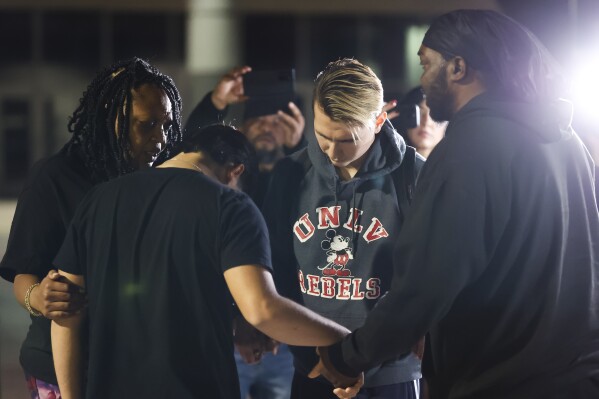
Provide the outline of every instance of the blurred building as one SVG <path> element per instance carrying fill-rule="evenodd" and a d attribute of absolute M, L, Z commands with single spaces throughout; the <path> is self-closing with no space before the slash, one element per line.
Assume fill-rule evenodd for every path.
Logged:
<path fill-rule="evenodd" d="M 235 65 L 248 64 L 258 69 L 295 67 L 298 91 L 308 105 L 314 76 L 330 61 L 342 57 L 355 57 L 371 66 L 383 81 L 387 99 L 395 98 L 417 83 L 420 72 L 416 52 L 428 23 L 435 16 L 455 8 L 490 8 L 504 11 L 532 29 L 566 68 L 581 63 L 575 53 L 576 46 L 598 35 L 599 1 L 595 0 L 410 0 L 168 0 L 0 0 L 0 196 L 13 196 L 18 193 L 29 168 L 35 161 L 56 151 L 70 137 L 65 126 L 86 85 L 101 67 L 134 55 L 148 59 L 174 78 L 183 96 L 185 116 L 225 71 Z M 311 118 L 311 109 L 305 113 Z"/>
<path fill-rule="evenodd" d="M 455 7 L 497 8 L 495 0 L 459 0 L 450 2 L 429 0 L 326 0 L 282 1 L 278 0 L 53 0 L 0 0 L 0 195 L 14 195 L 18 193 L 29 168 L 33 162 L 56 151 L 69 137 L 66 127 L 70 113 L 74 110 L 85 86 L 102 66 L 135 55 L 148 59 L 174 78 L 184 97 L 184 117 L 222 73 L 234 65 L 248 64 L 258 68 L 296 68 L 298 90 L 307 100 L 310 96 L 311 82 L 327 62 L 340 57 L 353 56 L 372 66 L 383 80 L 386 90 L 393 96 L 414 83 L 418 76 L 416 51 L 427 23 L 434 16 Z M 405 52 L 410 52 L 410 63 L 406 63 Z"/>

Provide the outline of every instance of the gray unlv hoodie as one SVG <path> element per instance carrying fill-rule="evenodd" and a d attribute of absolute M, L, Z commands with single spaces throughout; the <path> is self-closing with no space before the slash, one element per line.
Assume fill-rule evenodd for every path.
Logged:
<path fill-rule="evenodd" d="M 387 121 L 366 156 L 365 162 L 354 178 L 348 181 L 341 181 L 329 159 L 320 149 L 315 140 L 310 140 L 308 147 L 279 162 L 273 172 L 271 183 L 262 209 L 269 229 L 273 258 L 274 276 L 278 291 L 316 312 L 353 330 L 361 326 L 369 312 L 389 288 L 393 273 L 392 262 L 393 247 L 399 233 L 405 213 L 409 206 L 416 176 L 425 161 L 410 148 Z M 366 375 L 365 386 L 378 386 L 410 381 L 420 378 L 420 361 L 414 353 L 407 353 L 374 367 Z M 314 348 L 290 347 L 294 355 L 296 371 L 305 375 L 316 365 L 318 359 Z"/>

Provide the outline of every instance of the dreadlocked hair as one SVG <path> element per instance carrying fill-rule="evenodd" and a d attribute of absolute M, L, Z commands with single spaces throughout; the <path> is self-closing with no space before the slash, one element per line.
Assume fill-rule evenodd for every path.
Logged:
<path fill-rule="evenodd" d="M 73 135 L 67 145 L 67 151 L 71 153 L 76 150 L 81 151 L 86 169 L 94 182 L 101 182 L 135 171 L 132 157 L 129 130 L 132 101 L 132 91 L 145 84 L 155 85 L 164 91 L 171 103 L 173 122 L 167 133 L 165 150 L 160 154 L 160 159 L 167 159 L 173 146 L 182 140 L 181 117 L 182 100 L 173 80 L 145 61 L 137 57 L 118 62 L 100 72 L 86 89 L 77 108 L 69 119 L 68 129 Z"/>

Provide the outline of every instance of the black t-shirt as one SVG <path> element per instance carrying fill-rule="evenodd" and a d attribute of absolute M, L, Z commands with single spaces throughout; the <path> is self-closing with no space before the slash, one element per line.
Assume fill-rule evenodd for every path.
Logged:
<path fill-rule="evenodd" d="M 87 398 L 156 397 L 199 398 L 234 398 L 240 395 L 233 353 L 231 313 L 231 298 L 222 272 L 239 265 L 256 264 L 272 269 L 267 231 L 261 215 L 249 197 L 217 183 L 197 172 L 179 168 L 166 168 L 138 172 L 98 186 L 82 201 L 55 262 L 59 269 L 85 277 L 89 302 L 89 361 Z"/>
<path fill-rule="evenodd" d="M 52 262 L 62 243 L 68 226 L 79 202 L 92 187 L 91 179 L 85 171 L 83 162 L 76 151 L 69 155 L 64 147 L 59 153 L 35 164 L 19 197 L 11 228 L 6 252 L 0 264 L 0 276 L 8 281 L 13 282 L 16 274 L 33 274 L 42 279 L 52 267 Z M 50 339 L 50 320 L 43 317 L 32 317 L 32 322 L 21 350 L 20 360 L 25 371 L 39 379 L 56 384 L 56 378 L 53 366 Z"/>

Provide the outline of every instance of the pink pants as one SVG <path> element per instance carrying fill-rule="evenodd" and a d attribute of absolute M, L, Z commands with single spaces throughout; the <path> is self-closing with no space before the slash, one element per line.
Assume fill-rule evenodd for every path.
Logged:
<path fill-rule="evenodd" d="M 27 374 L 25 374 L 28 390 L 30 394 L 30 399 L 61 399 L 61 395 L 58 386 L 45 382 Z"/>

